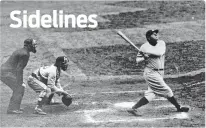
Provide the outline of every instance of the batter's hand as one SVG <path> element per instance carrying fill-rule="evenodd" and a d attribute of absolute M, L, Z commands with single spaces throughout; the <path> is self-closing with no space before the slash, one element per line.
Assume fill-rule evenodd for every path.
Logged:
<path fill-rule="evenodd" d="M 149 57 L 149 55 L 145 53 L 144 56 L 145 59 L 147 60 Z"/>
<path fill-rule="evenodd" d="M 149 57 L 149 55 L 141 51 L 139 53 L 143 56 L 146 61 Z"/>

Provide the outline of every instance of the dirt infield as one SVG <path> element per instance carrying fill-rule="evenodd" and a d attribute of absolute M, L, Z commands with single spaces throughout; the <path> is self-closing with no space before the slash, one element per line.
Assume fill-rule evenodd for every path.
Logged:
<path fill-rule="evenodd" d="M 124 45 L 115 45 L 113 46 L 96 47 L 77 49 L 64 49 L 65 54 L 83 70 L 85 74 L 90 75 L 134 75 L 134 74 L 138 75 L 142 75 L 143 70 L 145 65 L 141 62 L 138 66 L 135 61 L 135 60 L 137 53 L 133 47 L 132 46 Z M 172 74 L 185 73 L 204 68 L 205 60 L 204 61 L 205 56 L 204 51 L 205 53 L 205 49 L 204 47 L 205 43 L 204 39 L 199 41 L 191 41 L 168 43 L 167 45 L 165 68 L 165 74 Z M 136 46 L 140 47 L 140 45 Z M 177 70 L 178 67 L 178 72 Z"/>
<path fill-rule="evenodd" d="M 202 113 L 205 107 L 204 102 L 205 93 L 203 89 L 205 84 L 204 82 L 200 84 L 200 81 L 204 80 L 204 74 L 195 76 L 200 79 L 195 82 L 194 80 L 188 81 L 187 86 L 179 81 L 175 79 L 170 79 L 165 81 L 174 89 L 174 92 L 181 104 L 190 107 L 190 113 L 179 113 L 175 112 L 175 108 L 165 99 L 157 97 L 158 98 L 140 109 L 141 116 L 136 117 L 129 115 L 125 110 L 132 106 L 142 95 L 146 87 L 144 81 L 138 81 L 131 83 L 121 82 L 123 83 L 118 83 L 114 81 L 96 82 L 74 84 L 66 88 L 72 94 L 73 100 L 72 105 L 67 108 L 63 105 L 49 106 L 45 106 L 44 109 L 48 114 L 45 116 L 39 116 L 32 113 L 35 101 L 34 94 L 28 87 L 23 102 L 24 114 L 19 116 L 17 120 L 15 116 L 5 114 L 6 107 L 8 103 L 7 100 L 9 94 L 5 94 L 2 100 L 1 118 L 2 122 L 1 125 L 4 126 L 25 126 L 23 127 L 32 126 L 39 127 L 43 126 L 52 127 L 56 126 L 61 127 L 80 127 L 84 126 L 91 127 L 126 127 L 124 126 L 131 127 L 137 126 L 140 127 L 204 127 L 204 116 Z M 2 91 L 9 91 L 7 87 Z M 57 95 L 54 99 L 60 100 Z M 80 91 L 84 89 L 84 92 Z M 29 97 L 30 101 L 27 100 Z M 13 120 L 12 122 L 9 120 Z"/>

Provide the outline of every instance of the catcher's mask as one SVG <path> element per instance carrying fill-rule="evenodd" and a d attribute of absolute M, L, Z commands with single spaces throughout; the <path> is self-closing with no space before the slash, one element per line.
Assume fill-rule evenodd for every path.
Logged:
<path fill-rule="evenodd" d="M 55 66 L 59 67 L 64 71 L 66 71 L 68 66 L 68 61 L 70 61 L 66 58 L 68 57 L 62 56 L 61 56 L 57 58 L 55 64 Z"/>
<path fill-rule="evenodd" d="M 72 97 L 69 95 L 64 95 L 62 98 L 62 100 L 63 104 L 67 106 L 68 107 L 72 102 Z"/>
<path fill-rule="evenodd" d="M 36 40 L 32 39 L 33 38 L 29 38 L 24 41 L 24 46 L 28 48 L 31 52 L 36 53 L 36 49 L 37 45 Z"/>

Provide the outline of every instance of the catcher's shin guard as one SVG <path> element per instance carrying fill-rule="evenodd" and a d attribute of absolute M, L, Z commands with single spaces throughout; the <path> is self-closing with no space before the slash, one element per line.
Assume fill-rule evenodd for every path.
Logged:
<path fill-rule="evenodd" d="M 54 93 L 50 94 L 48 98 L 46 98 L 45 104 L 49 105 L 51 103 L 53 96 L 54 98 Z"/>
<path fill-rule="evenodd" d="M 41 106 L 45 103 L 47 98 L 46 97 L 46 91 L 41 91 L 39 95 L 38 101 L 38 105 Z"/>

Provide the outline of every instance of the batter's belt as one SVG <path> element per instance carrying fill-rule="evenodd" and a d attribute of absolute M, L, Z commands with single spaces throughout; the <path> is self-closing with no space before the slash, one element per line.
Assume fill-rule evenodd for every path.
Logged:
<path fill-rule="evenodd" d="M 152 69 L 155 71 L 164 71 L 164 69 Z"/>

